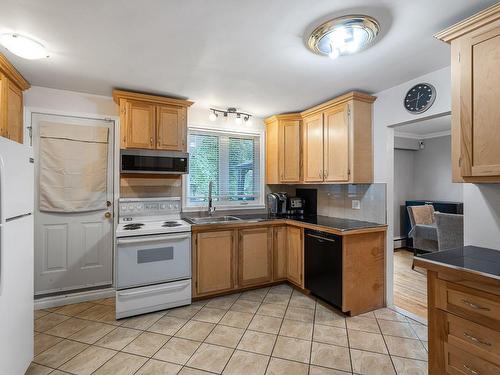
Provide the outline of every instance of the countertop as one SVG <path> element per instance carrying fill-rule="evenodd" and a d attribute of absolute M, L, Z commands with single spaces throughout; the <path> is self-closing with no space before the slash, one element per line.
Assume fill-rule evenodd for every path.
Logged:
<path fill-rule="evenodd" d="M 468 272 L 486 277 L 500 280 L 500 251 L 487 248 L 472 246 L 466 246 L 455 249 L 441 251 L 422 255 L 415 257 L 415 264 L 431 270 L 435 266 L 452 269 L 457 271 Z"/>
<path fill-rule="evenodd" d="M 379 229 L 386 228 L 386 224 L 382 224 L 371 222 L 349 219 L 316 215 L 308 216 L 291 216 L 279 217 L 256 213 L 257 214 L 240 214 L 232 215 L 242 219 L 237 221 L 232 221 L 224 223 L 202 224 L 195 224 L 190 222 L 194 228 L 201 227 L 206 228 L 212 226 L 239 226 L 254 223 L 261 224 L 265 222 L 276 222 L 276 224 L 283 222 L 287 224 L 296 225 L 318 230 L 322 230 L 326 229 L 330 231 L 341 233 L 358 230 L 363 230 L 375 228 Z M 196 217 L 196 214 L 185 213 L 182 219 L 189 221 L 188 217 Z"/>

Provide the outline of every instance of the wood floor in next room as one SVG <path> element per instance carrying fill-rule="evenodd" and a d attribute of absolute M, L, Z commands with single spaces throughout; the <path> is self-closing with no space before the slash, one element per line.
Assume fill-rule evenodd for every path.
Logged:
<path fill-rule="evenodd" d="M 413 258 L 413 251 L 405 249 L 399 249 L 394 254 L 394 305 L 427 320 L 427 288 L 426 271 L 419 268 L 411 269 Z"/>
<path fill-rule="evenodd" d="M 35 318 L 35 358 L 27 375 L 39 374 L 158 375 L 189 375 L 218 374 L 243 375 L 346 375 L 351 374 L 376 375 L 427 375 L 427 327 L 390 309 L 382 309 L 350 319 L 286 285 L 279 285 L 271 288 L 264 288 L 196 302 L 189 306 L 118 320 L 114 320 L 114 300 L 110 299 L 36 311 Z"/>

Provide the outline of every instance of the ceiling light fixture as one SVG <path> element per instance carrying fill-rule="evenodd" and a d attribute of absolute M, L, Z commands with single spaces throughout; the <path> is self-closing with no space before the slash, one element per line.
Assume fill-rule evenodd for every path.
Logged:
<path fill-rule="evenodd" d="M 0 43 L 8 50 L 14 54 L 20 57 L 25 59 L 34 60 L 49 57 L 48 53 L 46 49 L 42 44 L 37 41 L 26 36 L 14 33 L 8 33 L 0 35 Z"/>
<path fill-rule="evenodd" d="M 352 54 L 360 51 L 368 47 L 378 35 L 380 27 L 378 23 L 374 18 L 364 15 L 349 15 L 330 20 L 318 26 L 310 35 L 307 44 L 309 49 L 316 54 L 328 56 L 333 59 L 340 56 Z"/>
<path fill-rule="evenodd" d="M 237 109 L 233 107 L 231 107 L 224 110 L 217 109 L 213 108 L 210 108 L 211 113 L 210 111 L 209 117 L 210 121 L 215 121 L 217 118 L 219 114 L 223 114 L 224 117 L 227 118 L 229 114 L 234 115 L 235 117 L 235 123 L 239 125 L 242 124 L 243 120 L 246 124 L 251 124 L 251 120 L 250 119 L 252 115 L 243 112 L 237 111 Z"/>

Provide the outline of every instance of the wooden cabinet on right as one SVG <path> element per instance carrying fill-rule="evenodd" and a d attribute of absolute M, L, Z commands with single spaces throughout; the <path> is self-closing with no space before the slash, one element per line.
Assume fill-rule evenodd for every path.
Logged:
<path fill-rule="evenodd" d="M 19 143 L 23 143 L 24 137 L 23 110 L 23 91 L 30 87 L 29 83 L 25 80 L 2 54 L 0 54 L 0 136 L 8 138 Z"/>
<path fill-rule="evenodd" d="M 452 94 L 452 165 L 454 182 L 500 182 L 500 108 L 499 104 L 500 90 L 500 17 L 500 2 L 481 12 L 438 33 L 437 38 L 451 44 Z"/>

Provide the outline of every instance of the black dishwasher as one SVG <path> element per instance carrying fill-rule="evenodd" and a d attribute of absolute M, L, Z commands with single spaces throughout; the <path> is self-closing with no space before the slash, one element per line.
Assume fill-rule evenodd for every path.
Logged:
<path fill-rule="evenodd" d="M 342 237 L 328 233 L 306 229 L 304 230 L 305 274 L 305 288 L 318 297 L 339 308 L 342 308 Z"/>

